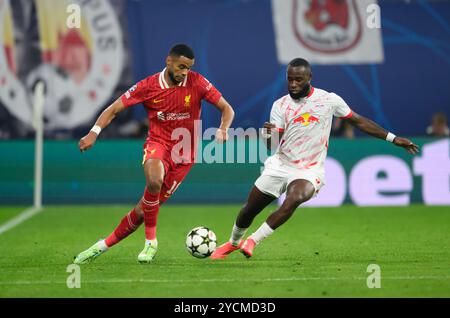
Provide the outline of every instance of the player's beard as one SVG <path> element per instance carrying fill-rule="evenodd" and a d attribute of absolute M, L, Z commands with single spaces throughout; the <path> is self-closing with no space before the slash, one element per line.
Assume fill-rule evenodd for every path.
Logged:
<path fill-rule="evenodd" d="M 309 82 L 301 91 L 297 93 L 292 93 L 290 90 L 289 93 L 292 99 L 297 100 L 302 98 L 307 97 L 310 92 L 311 86 Z"/>
<path fill-rule="evenodd" d="M 169 71 L 168 72 L 169 77 L 173 84 L 177 85 L 181 82 L 177 80 L 176 80 L 174 76 L 173 72 Z"/>

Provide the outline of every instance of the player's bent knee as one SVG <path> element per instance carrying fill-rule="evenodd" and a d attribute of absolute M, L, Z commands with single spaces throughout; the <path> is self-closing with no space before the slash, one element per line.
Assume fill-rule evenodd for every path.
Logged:
<path fill-rule="evenodd" d="M 303 194 L 305 195 L 302 195 L 296 199 L 294 203 L 298 206 L 309 200 L 311 197 L 311 196 L 307 194 Z"/>
<path fill-rule="evenodd" d="M 303 203 L 307 201 L 313 197 L 314 191 L 305 191 L 307 190 L 295 193 L 291 193 L 287 195 L 285 202 L 286 202 L 297 207 Z"/>
<path fill-rule="evenodd" d="M 292 213 L 303 203 L 309 200 L 309 196 L 297 196 L 295 197 L 287 197 L 283 205 L 286 209 L 292 211 Z"/>
<path fill-rule="evenodd" d="M 153 179 L 148 181 L 147 184 L 147 188 L 150 193 L 155 194 L 159 193 L 161 190 L 163 184 L 163 180 L 159 178 L 155 178 Z"/>

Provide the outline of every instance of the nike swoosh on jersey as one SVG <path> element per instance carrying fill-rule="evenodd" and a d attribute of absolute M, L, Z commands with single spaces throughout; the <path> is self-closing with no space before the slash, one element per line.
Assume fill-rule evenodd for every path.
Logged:
<path fill-rule="evenodd" d="M 164 101 L 164 99 L 158 100 L 154 99 L 153 102 L 155 104 L 159 103 L 163 101 Z"/>

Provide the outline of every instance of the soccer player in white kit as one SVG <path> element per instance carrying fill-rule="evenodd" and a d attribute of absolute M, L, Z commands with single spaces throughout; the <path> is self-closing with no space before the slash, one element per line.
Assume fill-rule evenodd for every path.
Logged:
<path fill-rule="evenodd" d="M 332 123 L 333 116 L 342 118 L 361 130 L 372 136 L 389 141 L 397 146 L 404 147 L 410 154 L 416 154 L 419 150 L 417 145 L 405 138 L 398 137 L 382 128 L 372 121 L 352 111 L 343 99 L 337 95 L 311 86 L 312 74 L 310 64 L 305 59 L 297 58 L 289 63 L 287 70 L 287 80 L 289 94 L 282 97 L 273 104 L 270 117 L 270 123 L 264 123 L 268 138 L 276 138 L 279 143 L 276 153 L 265 161 L 263 173 L 257 180 L 238 216 L 233 227 L 230 240 L 219 247 L 210 257 L 214 259 L 222 259 L 235 250 L 240 250 L 246 257 L 251 257 L 255 246 L 270 235 L 290 218 L 298 206 L 315 196 L 325 183 L 325 175 L 324 166 Z M 286 198 L 282 205 L 266 219 L 256 232 L 251 235 L 244 241 L 242 239 L 253 220 L 265 207 L 281 196 L 286 191 Z"/>

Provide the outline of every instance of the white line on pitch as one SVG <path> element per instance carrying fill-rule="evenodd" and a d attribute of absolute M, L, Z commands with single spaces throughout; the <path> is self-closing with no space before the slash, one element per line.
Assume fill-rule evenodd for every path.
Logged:
<path fill-rule="evenodd" d="M 244 280 L 240 279 L 202 279 L 182 280 L 136 279 L 116 279 L 94 280 L 82 280 L 82 283 L 87 284 L 104 284 L 137 283 L 192 283 L 203 283 L 250 282 L 268 282 L 291 281 L 309 281 L 348 280 L 366 280 L 366 277 L 290 277 L 286 278 L 279 278 L 257 279 Z M 383 277 L 383 280 L 446 280 L 450 279 L 450 276 L 401 276 L 397 277 Z M 42 285 L 63 284 L 67 283 L 64 281 L 11 281 L 9 282 L 5 281 L 0 283 L 0 285 Z"/>
<path fill-rule="evenodd" d="M 6 222 L 0 226 L 0 235 L 20 224 L 37 214 L 43 210 L 40 208 L 32 207 L 28 209 L 27 209 L 19 214 L 19 215 L 10 220 Z"/>

